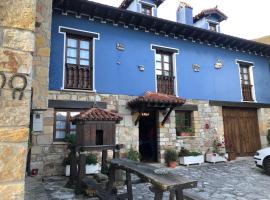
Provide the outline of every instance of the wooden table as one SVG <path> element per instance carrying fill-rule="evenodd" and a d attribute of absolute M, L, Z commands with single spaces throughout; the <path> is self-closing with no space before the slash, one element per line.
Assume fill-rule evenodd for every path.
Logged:
<path fill-rule="evenodd" d="M 118 197 L 118 199 L 123 199 L 127 198 L 129 200 L 133 200 L 132 185 L 131 178 L 131 174 L 134 174 L 141 178 L 143 181 L 151 183 L 152 187 L 149 188 L 155 195 L 155 200 L 162 200 L 163 192 L 168 191 L 170 192 L 170 200 L 174 200 L 175 194 L 177 200 L 183 200 L 183 189 L 192 188 L 197 187 L 197 181 L 193 181 L 186 178 L 180 175 L 174 174 L 169 172 L 165 175 L 161 175 L 154 173 L 154 169 L 155 170 L 160 168 L 147 164 L 137 162 L 126 159 L 114 159 L 110 161 L 111 165 L 109 172 L 109 176 L 108 191 L 112 191 L 113 187 L 113 184 L 115 180 L 115 170 L 120 169 L 126 171 L 126 176 L 127 194 L 124 194 Z"/>

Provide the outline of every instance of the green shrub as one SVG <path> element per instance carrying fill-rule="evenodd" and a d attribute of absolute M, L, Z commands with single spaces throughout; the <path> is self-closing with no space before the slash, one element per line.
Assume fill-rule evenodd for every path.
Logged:
<path fill-rule="evenodd" d="M 96 165 L 98 162 L 97 156 L 94 154 L 89 154 L 86 158 L 86 164 L 89 165 Z"/>
<path fill-rule="evenodd" d="M 176 151 L 173 149 L 168 149 L 165 151 L 165 155 L 164 156 L 166 164 L 170 164 L 168 163 L 173 162 L 177 161 L 178 156 Z"/>
<path fill-rule="evenodd" d="M 180 152 L 179 153 L 179 157 L 192 156 L 196 156 L 203 155 L 201 153 L 193 151 L 190 151 L 182 147 Z"/>
<path fill-rule="evenodd" d="M 70 144 L 75 145 L 76 143 L 76 135 L 72 134 L 70 135 L 66 135 L 66 136 L 64 140 L 66 142 Z"/>
<path fill-rule="evenodd" d="M 270 144 L 270 130 L 269 128 L 267 136 L 268 144 Z"/>
<path fill-rule="evenodd" d="M 140 161 L 140 157 L 139 152 L 135 150 L 131 147 L 127 152 L 127 159 L 135 161 Z"/>

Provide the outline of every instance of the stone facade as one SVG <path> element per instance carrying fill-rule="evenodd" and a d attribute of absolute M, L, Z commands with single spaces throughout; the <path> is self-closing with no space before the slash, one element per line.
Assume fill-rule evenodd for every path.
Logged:
<path fill-rule="evenodd" d="M 2 200 L 15 199 L 24 199 L 24 182 L 26 161 L 26 157 L 28 149 L 28 141 L 30 117 L 31 91 L 31 77 L 33 56 L 32 56 L 34 49 L 36 5 L 35 0 L 4 0 L 0 2 L 0 70 L 6 78 L 6 83 L 1 91 L 0 102 L 0 188 L 0 195 Z M 13 98 L 13 90 L 10 86 L 11 77 L 17 73 L 22 73 L 27 80 L 27 86 L 25 89 L 21 100 L 18 99 L 18 93 L 16 93 L 16 99 Z M 23 78 L 18 77 L 13 80 L 13 86 L 17 87 L 21 87 L 23 82 Z M 1 75 L 0 80 L 1 86 L 3 82 L 3 78 Z"/>
<path fill-rule="evenodd" d="M 269 129 L 270 131 L 270 109 L 268 108 L 260 108 L 262 109 L 258 109 L 258 114 L 259 128 L 261 137 L 261 141 L 262 147 L 267 147 L 268 145 L 267 137 L 268 131 Z"/>

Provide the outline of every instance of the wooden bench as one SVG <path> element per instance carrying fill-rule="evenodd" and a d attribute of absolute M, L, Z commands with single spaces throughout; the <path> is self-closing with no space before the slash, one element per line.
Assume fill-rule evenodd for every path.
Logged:
<path fill-rule="evenodd" d="M 152 188 L 151 186 L 150 189 L 155 195 L 155 200 L 162 200 L 163 194 L 166 190 L 170 192 L 170 200 L 174 200 L 175 194 L 177 200 L 183 200 L 183 189 L 193 188 L 197 186 L 197 181 L 193 181 L 186 178 L 180 175 L 177 175 L 170 172 L 164 175 L 157 174 L 153 171 L 160 168 L 151 165 L 137 162 L 125 159 L 114 159 L 110 161 L 111 164 L 109 172 L 109 182 L 107 188 L 108 191 L 112 191 L 115 178 L 115 171 L 120 168 L 126 172 L 126 177 L 127 193 L 122 195 L 118 196 L 118 199 L 124 199 L 133 200 L 132 184 L 131 179 L 131 174 L 134 174 L 141 178 L 144 182 L 148 182 L 152 184 Z"/>

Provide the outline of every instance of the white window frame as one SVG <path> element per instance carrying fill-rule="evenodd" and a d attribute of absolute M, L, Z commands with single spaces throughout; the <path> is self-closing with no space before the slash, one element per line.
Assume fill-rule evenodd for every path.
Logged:
<path fill-rule="evenodd" d="M 96 53 L 95 44 L 96 40 L 100 40 L 100 33 L 94 32 L 78 29 L 63 26 L 59 26 L 58 34 L 59 33 L 64 35 L 64 39 L 63 56 L 63 72 L 62 77 L 63 79 L 62 83 L 61 90 L 70 91 L 87 92 L 96 92 L 95 81 L 95 65 L 96 67 L 95 61 Z M 65 63 L 66 47 L 67 33 L 60 30 L 63 29 L 61 28 L 66 29 L 73 30 L 86 33 L 95 34 L 98 36 L 93 38 L 92 37 L 93 57 L 93 84 L 93 88 L 92 90 L 88 90 L 72 89 L 66 89 L 65 86 Z"/>
<path fill-rule="evenodd" d="M 208 19 L 207 22 L 208 30 L 210 30 L 210 23 L 213 24 L 217 25 L 216 26 L 216 32 L 219 32 L 219 23 L 215 21 L 211 20 Z"/>
<path fill-rule="evenodd" d="M 149 6 L 153 9 L 151 11 L 152 15 L 150 16 L 154 16 L 154 12 L 157 8 L 158 7 L 154 4 L 147 2 L 143 1 L 139 1 L 140 9 L 140 13 L 142 13 L 142 6 L 144 5 Z"/>
<path fill-rule="evenodd" d="M 150 45 L 152 51 L 154 51 L 154 66 L 155 82 L 155 88 L 156 92 L 158 91 L 157 86 L 157 81 L 156 66 L 156 62 L 157 56 L 156 52 L 157 50 L 153 47 L 157 47 L 164 48 L 170 50 L 170 49 L 174 51 L 176 51 L 177 52 L 172 52 L 172 60 L 173 74 L 175 78 L 174 80 L 174 84 L 175 96 L 178 97 L 178 93 L 177 80 L 177 68 L 176 59 L 176 55 L 179 55 L 179 49 L 171 47 L 164 46 L 153 44 Z"/>
<path fill-rule="evenodd" d="M 252 102 L 256 103 L 257 102 L 256 97 L 256 92 L 255 88 L 254 75 L 253 70 L 255 67 L 254 63 L 249 61 L 242 60 L 236 59 L 236 63 L 238 67 L 239 75 L 239 79 L 241 94 L 241 102 Z M 240 62 L 248 64 L 250 66 L 248 67 L 250 78 L 250 83 L 253 87 L 252 88 L 252 95 L 253 101 L 244 101 L 243 95 L 241 79 Z"/>

